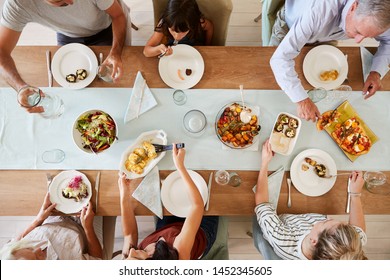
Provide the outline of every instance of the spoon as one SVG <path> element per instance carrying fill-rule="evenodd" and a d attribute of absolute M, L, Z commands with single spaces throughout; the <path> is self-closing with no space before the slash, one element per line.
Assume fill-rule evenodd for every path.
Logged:
<path fill-rule="evenodd" d="M 240 118 L 243 123 L 248 123 L 250 122 L 252 117 L 249 110 L 246 108 L 243 96 L 243 85 L 240 85 L 240 93 L 243 106 L 243 109 L 240 114 Z"/>

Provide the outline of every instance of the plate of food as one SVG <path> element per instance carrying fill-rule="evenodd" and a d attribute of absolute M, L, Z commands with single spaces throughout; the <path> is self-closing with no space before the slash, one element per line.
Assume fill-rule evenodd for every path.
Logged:
<path fill-rule="evenodd" d="M 103 111 L 99 110 L 88 110 L 77 117 L 74 123 L 72 133 L 73 131 L 73 139 L 75 144 L 83 151 L 87 153 L 93 154 L 97 154 L 102 152 L 108 149 L 114 143 L 117 138 L 118 132 L 117 125 L 114 119 L 108 114 Z"/>
<path fill-rule="evenodd" d="M 166 177 L 162 184 L 161 195 L 161 199 L 164 206 L 170 213 L 178 217 L 187 217 L 191 206 L 191 202 L 189 197 L 185 186 L 183 186 L 184 182 L 180 175 L 178 171 L 174 171 Z M 208 194 L 208 190 L 207 185 L 205 181 L 200 174 L 192 170 L 188 170 L 189 174 L 197 187 L 202 197 L 204 203 L 205 205 L 207 200 Z"/>
<path fill-rule="evenodd" d="M 347 100 L 346 100 L 334 110 L 327 111 L 322 114 L 322 118 L 317 121 L 317 130 L 325 130 L 342 150 L 349 160 L 354 161 L 360 156 L 369 152 L 373 144 L 379 140 L 379 139 L 371 129 L 367 126 Z"/>
<path fill-rule="evenodd" d="M 92 50 L 88 47 L 82 44 L 76 43 L 72 43 L 63 46 L 56 51 L 53 57 L 51 67 L 53 76 L 55 79 L 62 87 L 70 89 L 79 89 L 87 87 L 95 78 L 98 65 L 97 58 Z"/>
<path fill-rule="evenodd" d="M 159 61 L 159 74 L 162 79 L 169 87 L 177 89 L 187 89 L 192 87 L 196 85 L 201 79 L 203 75 L 204 71 L 204 61 L 201 55 L 194 47 L 188 45 L 182 44 L 178 44 L 180 45 L 172 46 L 173 54 L 168 56 L 163 56 Z"/>
<path fill-rule="evenodd" d="M 259 117 L 260 111 L 259 107 L 248 104 L 244 108 L 241 102 L 236 101 L 227 104 L 221 108 L 216 117 L 215 126 L 216 135 L 223 144 L 234 149 L 244 149 L 253 145 L 257 140 L 261 127 L 259 124 Z"/>
<path fill-rule="evenodd" d="M 337 48 L 333 46 L 327 45 L 320 45 L 310 50 L 307 54 L 304 59 L 303 66 L 303 72 L 306 79 L 313 87 L 318 88 L 323 88 L 327 90 L 331 90 L 336 88 L 340 86 L 344 81 L 347 77 L 348 71 L 348 64 L 346 56 Z"/>
<path fill-rule="evenodd" d="M 318 149 L 308 149 L 298 154 L 293 160 L 290 171 L 291 179 L 297 190 L 308 196 L 320 196 L 328 192 L 333 186 L 336 180 L 336 176 L 329 178 L 326 177 L 337 174 L 337 169 L 336 164 L 332 157 L 327 153 Z"/>
<path fill-rule="evenodd" d="M 152 144 L 158 144 L 167 145 L 167 134 L 162 130 L 154 130 L 152 131 L 144 132 L 138 137 L 132 145 L 131 145 L 123 152 L 119 168 L 120 171 L 126 174 L 127 178 L 132 179 L 138 178 L 146 176 L 161 159 L 165 156 L 166 152 L 156 153 L 156 150 Z"/>
<path fill-rule="evenodd" d="M 76 213 L 83 209 L 82 208 L 87 206 L 92 196 L 92 191 L 91 184 L 87 177 L 82 173 L 78 171 L 74 170 L 68 170 L 60 173 L 54 177 L 49 187 L 50 199 L 52 203 L 56 203 L 56 209 L 66 214 Z"/>
<path fill-rule="evenodd" d="M 273 129 L 270 136 L 270 143 L 273 151 L 280 154 L 285 155 L 290 155 L 294 148 L 301 129 L 301 120 L 294 115 L 290 114 L 286 112 L 281 112 L 277 117 L 274 124 Z"/>

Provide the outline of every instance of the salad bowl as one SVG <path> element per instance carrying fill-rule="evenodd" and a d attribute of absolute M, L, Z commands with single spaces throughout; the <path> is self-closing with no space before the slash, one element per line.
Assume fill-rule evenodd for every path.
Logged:
<path fill-rule="evenodd" d="M 77 117 L 74 123 L 72 132 L 74 142 L 78 148 L 84 152 L 91 154 L 97 154 L 107 150 L 113 145 L 117 138 L 118 132 L 118 127 L 114 119 L 110 115 L 103 111 L 95 109 L 96 110 L 89 110 L 84 112 Z"/>

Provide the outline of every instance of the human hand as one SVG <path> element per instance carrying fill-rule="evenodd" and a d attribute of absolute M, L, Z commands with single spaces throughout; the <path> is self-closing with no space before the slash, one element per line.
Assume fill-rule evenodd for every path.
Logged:
<path fill-rule="evenodd" d="M 113 82 L 115 82 L 119 81 L 119 80 L 122 75 L 123 64 L 122 63 L 121 56 L 119 55 L 110 53 L 107 58 L 106 58 L 102 64 L 105 65 L 111 65 L 112 69 L 112 76 Z"/>
<path fill-rule="evenodd" d="M 159 55 L 167 56 L 172 54 L 173 52 L 172 48 L 169 46 L 163 45 L 165 44 L 161 44 L 157 46 L 156 45 L 157 52 L 158 50 Z"/>
<path fill-rule="evenodd" d="M 185 168 L 184 163 L 185 154 L 185 150 L 184 148 L 178 149 L 177 150 L 176 143 L 173 143 L 173 149 L 172 153 L 173 159 L 175 165 L 178 170 L 181 169 Z"/>
<path fill-rule="evenodd" d="M 83 207 L 82 211 L 81 209 L 80 220 L 82 225 L 85 231 L 92 229 L 93 229 L 93 222 L 95 214 L 93 211 L 92 207 L 92 203 L 89 203 L 87 207 Z"/>
<path fill-rule="evenodd" d="M 27 112 L 32 113 L 40 113 L 44 112 L 44 108 L 42 106 L 38 106 L 30 107 L 32 105 L 30 105 L 28 100 L 33 90 L 37 90 L 42 98 L 46 96 L 45 95 L 43 91 L 37 88 L 25 84 L 17 88 L 17 96 L 18 102 L 22 108 L 23 107 Z"/>
<path fill-rule="evenodd" d="M 357 193 L 361 193 L 364 183 L 363 175 L 362 171 L 353 171 L 350 176 L 350 192 Z"/>
<path fill-rule="evenodd" d="M 376 91 L 381 89 L 383 87 L 382 86 L 379 73 L 374 71 L 371 71 L 367 78 L 367 79 L 364 84 L 363 91 L 364 99 L 366 99 L 370 97 L 376 93 Z"/>
<path fill-rule="evenodd" d="M 317 107 L 310 99 L 311 98 L 307 98 L 297 103 L 298 109 L 297 107 L 298 116 L 306 120 L 310 120 L 314 122 L 316 121 L 316 119 L 321 117 L 321 113 L 319 111 Z"/>
<path fill-rule="evenodd" d="M 45 221 L 47 217 L 49 217 L 51 213 L 56 206 L 58 204 L 54 203 L 51 203 L 50 198 L 50 194 L 48 193 L 50 192 L 46 193 L 43 203 L 37 216 L 35 220 L 36 221 L 38 225 L 40 225 Z"/>
<path fill-rule="evenodd" d="M 118 185 L 121 197 L 122 197 L 129 194 L 130 196 L 131 190 L 130 186 L 131 184 L 131 179 L 127 179 L 125 173 L 121 172 L 118 173 L 119 176 L 118 181 Z"/>
<path fill-rule="evenodd" d="M 262 165 L 264 165 L 268 166 L 269 163 L 274 155 L 274 152 L 272 150 L 271 145 L 268 138 L 263 144 L 262 149 Z"/>

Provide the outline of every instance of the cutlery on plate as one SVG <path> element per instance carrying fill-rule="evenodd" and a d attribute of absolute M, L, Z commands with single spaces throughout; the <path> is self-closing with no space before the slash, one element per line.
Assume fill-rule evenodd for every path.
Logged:
<path fill-rule="evenodd" d="M 51 174 L 47 173 L 46 172 L 47 185 L 48 191 L 50 186 L 50 185 L 53 179 L 53 176 Z"/>
<path fill-rule="evenodd" d="M 351 196 L 350 195 L 350 183 L 351 179 L 349 177 L 348 182 L 348 187 L 347 192 L 348 190 L 347 204 L 346 209 L 346 213 L 349 213 L 350 211 Z"/>
<path fill-rule="evenodd" d="M 100 66 L 103 62 L 103 53 L 99 53 L 99 64 Z"/>
<path fill-rule="evenodd" d="M 146 80 L 143 80 L 143 85 L 142 83 L 140 98 L 137 110 L 136 118 L 140 117 L 139 116 L 141 106 L 143 98 L 145 86 L 146 86 Z"/>
<path fill-rule="evenodd" d="M 172 144 L 170 145 L 153 144 L 151 144 L 155 147 L 156 153 L 158 153 L 166 151 L 171 150 L 173 149 L 173 145 Z M 177 149 L 180 149 L 185 147 L 185 144 L 183 143 L 177 143 L 176 146 Z"/>
<path fill-rule="evenodd" d="M 211 172 L 209 177 L 208 186 L 208 195 L 206 204 L 205 209 L 206 212 L 207 210 L 208 212 L 210 199 L 211 189 L 213 177 L 213 172 Z"/>
<path fill-rule="evenodd" d="M 96 194 L 95 203 L 95 214 L 97 213 L 98 209 L 98 195 L 100 183 L 100 174 L 101 176 L 100 170 L 97 174 L 95 182 L 95 196 Z"/>
<path fill-rule="evenodd" d="M 289 178 L 287 178 L 288 192 L 288 198 L 287 207 L 290 208 L 291 206 L 291 179 Z"/>
<path fill-rule="evenodd" d="M 327 175 L 320 178 L 332 178 L 338 176 L 346 175 L 350 175 L 352 173 L 348 172 L 350 173 L 341 173 L 333 175 Z"/>
<path fill-rule="evenodd" d="M 48 79 L 48 86 L 51 87 L 52 87 L 53 79 L 51 68 L 51 52 L 48 50 L 46 50 L 46 61 L 47 65 Z"/>

